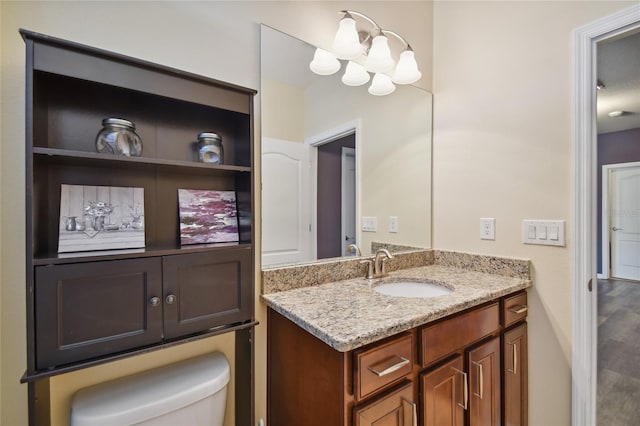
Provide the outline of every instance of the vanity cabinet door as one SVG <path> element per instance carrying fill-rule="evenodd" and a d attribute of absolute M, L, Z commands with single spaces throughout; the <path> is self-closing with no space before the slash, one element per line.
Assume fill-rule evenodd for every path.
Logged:
<path fill-rule="evenodd" d="M 423 417 L 422 422 L 423 426 L 464 426 L 465 411 L 468 406 L 468 384 L 467 375 L 464 371 L 463 358 L 459 355 L 444 364 L 421 375 L 421 388 Z"/>
<path fill-rule="evenodd" d="M 527 368 L 527 324 L 524 323 L 509 331 L 505 332 L 503 341 L 504 377 L 504 426 L 526 426 L 528 419 L 528 409 L 527 405 L 528 397 L 527 391 L 528 385 Z"/>
<path fill-rule="evenodd" d="M 413 400 L 413 386 L 410 381 L 400 388 L 378 399 L 371 403 L 354 410 L 354 426 L 417 426 L 417 408 Z"/>
<path fill-rule="evenodd" d="M 36 368 L 44 369 L 114 353 L 137 347 L 160 342 L 162 338 L 162 295 L 161 262 L 159 257 L 113 261 L 105 261 L 76 264 L 41 266 L 35 268 Z"/>
<path fill-rule="evenodd" d="M 252 264 L 250 247 L 218 251 L 168 256 L 163 258 L 163 269 L 165 337 L 169 339 L 203 331 L 218 326 L 240 322 L 251 317 L 252 307 Z"/>
<path fill-rule="evenodd" d="M 469 388 L 469 426 L 500 426 L 501 418 L 501 387 L 500 338 L 496 337 L 469 351 L 468 356 Z"/>

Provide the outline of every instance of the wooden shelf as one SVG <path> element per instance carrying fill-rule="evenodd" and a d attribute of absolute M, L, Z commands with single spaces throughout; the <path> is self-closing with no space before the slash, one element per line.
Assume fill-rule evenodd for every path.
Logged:
<path fill-rule="evenodd" d="M 253 244 L 247 243 L 239 243 L 233 242 L 231 243 L 202 244 L 177 247 L 159 247 L 134 249 L 112 250 L 49 254 L 38 256 L 33 259 L 33 265 L 38 266 L 55 265 L 84 262 L 114 260 L 136 258 L 153 257 L 206 252 L 218 250 L 224 250 L 235 247 L 242 248 L 251 248 Z"/>
<path fill-rule="evenodd" d="M 151 352 L 177 345 L 223 334 L 247 329 L 251 329 L 258 325 L 259 321 L 249 321 L 244 323 L 226 325 L 201 332 L 188 337 L 169 341 L 161 345 L 154 345 L 147 347 L 142 347 L 135 350 L 111 355 L 89 361 L 61 366 L 49 370 L 37 371 L 30 373 L 26 372 L 21 379 L 21 383 L 27 383 L 42 379 L 83 369 L 122 359 L 133 356 Z"/>
<path fill-rule="evenodd" d="M 36 157 L 51 157 L 55 161 L 73 164 L 79 164 L 86 165 L 90 163 L 107 166 L 144 166 L 148 165 L 155 166 L 161 166 L 179 168 L 192 171 L 201 171 L 205 172 L 218 171 L 245 172 L 251 172 L 251 167 L 228 165 L 219 165 L 195 162 L 179 161 L 155 158 L 143 157 L 130 157 L 71 150 L 52 148 L 34 147 L 33 152 Z"/>

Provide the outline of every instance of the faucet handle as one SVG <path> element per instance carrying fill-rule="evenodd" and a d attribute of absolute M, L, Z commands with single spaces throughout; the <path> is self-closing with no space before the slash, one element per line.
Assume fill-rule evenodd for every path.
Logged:
<path fill-rule="evenodd" d="M 360 262 L 358 263 L 364 264 L 364 263 L 368 264 L 366 276 L 365 278 L 367 279 L 371 279 L 373 278 L 374 260 L 373 258 L 367 258 L 363 260 L 358 261 Z"/>

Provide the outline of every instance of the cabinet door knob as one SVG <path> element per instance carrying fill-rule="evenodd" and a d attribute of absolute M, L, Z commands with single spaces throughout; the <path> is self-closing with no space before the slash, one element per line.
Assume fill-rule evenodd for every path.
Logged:
<path fill-rule="evenodd" d="M 156 296 L 153 296 L 149 301 L 150 305 L 153 307 L 155 307 L 159 305 L 160 303 L 160 298 Z"/>
<path fill-rule="evenodd" d="M 167 304 L 171 305 L 172 304 L 175 302 L 176 298 L 177 297 L 173 294 L 168 294 L 170 295 L 167 295 L 165 300 Z"/>

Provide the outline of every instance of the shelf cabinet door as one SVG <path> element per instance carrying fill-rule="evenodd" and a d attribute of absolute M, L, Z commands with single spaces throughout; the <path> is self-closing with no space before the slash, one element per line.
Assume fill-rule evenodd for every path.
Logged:
<path fill-rule="evenodd" d="M 413 426 L 417 425 L 417 410 L 413 398 L 413 384 L 410 382 L 397 390 L 378 399 L 370 404 L 355 409 L 354 414 L 355 421 L 354 422 L 355 426 Z"/>
<path fill-rule="evenodd" d="M 163 257 L 164 317 L 165 338 L 169 339 L 199 332 L 218 326 L 246 321 L 252 317 L 253 300 L 251 248 L 239 248 Z"/>
<path fill-rule="evenodd" d="M 501 387 L 500 338 L 496 337 L 468 352 L 469 386 L 469 426 L 501 426 Z"/>
<path fill-rule="evenodd" d="M 463 360 L 461 356 L 456 357 L 437 368 L 428 371 L 421 374 L 423 426 L 464 426 L 465 410 L 468 405 L 467 376 L 464 371 Z"/>
<path fill-rule="evenodd" d="M 162 338 L 162 306 L 160 298 L 162 294 L 161 263 L 160 258 L 136 259 L 35 267 L 36 355 L 36 369 L 43 369 L 115 353 L 137 347 L 159 342 Z"/>
<path fill-rule="evenodd" d="M 528 419 L 528 410 L 527 385 L 528 377 L 527 373 L 528 369 L 527 364 L 527 324 L 524 323 L 505 333 L 504 338 L 503 354 L 504 360 L 504 423 L 505 426 L 526 426 Z"/>

